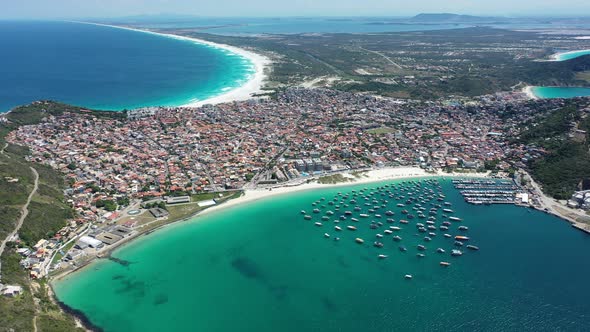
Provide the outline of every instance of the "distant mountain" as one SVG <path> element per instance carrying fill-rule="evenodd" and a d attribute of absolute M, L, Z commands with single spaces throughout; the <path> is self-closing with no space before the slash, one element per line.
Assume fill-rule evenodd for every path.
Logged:
<path fill-rule="evenodd" d="M 416 22 L 433 23 L 486 23 L 503 21 L 509 21 L 509 19 L 501 17 L 483 17 L 479 16 L 463 15 L 448 13 L 422 13 L 410 18 L 410 21 Z"/>

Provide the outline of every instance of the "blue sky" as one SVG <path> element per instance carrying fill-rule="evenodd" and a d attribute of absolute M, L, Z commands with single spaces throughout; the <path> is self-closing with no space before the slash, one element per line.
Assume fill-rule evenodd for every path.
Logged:
<path fill-rule="evenodd" d="M 176 13 L 204 16 L 347 16 L 377 15 L 382 16 L 408 16 L 423 12 L 449 12 L 466 14 L 487 15 L 527 16 L 540 15 L 590 15 L 590 0 L 412 0 L 300 0 L 134 0 L 0 0 L 0 18 L 63 18 L 86 17 L 114 17 L 145 14 Z"/>

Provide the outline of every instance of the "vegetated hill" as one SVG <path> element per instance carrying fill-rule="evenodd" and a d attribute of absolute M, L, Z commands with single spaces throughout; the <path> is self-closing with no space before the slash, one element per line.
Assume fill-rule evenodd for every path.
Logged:
<path fill-rule="evenodd" d="M 21 209 L 33 187 L 34 177 L 29 167 L 34 167 L 39 174 L 39 187 L 29 206 L 29 215 L 25 219 L 19 234 L 24 243 L 31 246 L 41 238 L 50 236 L 65 225 L 68 218 L 73 217 L 73 212 L 65 202 L 63 193 L 64 185 L 62 175 L 50 167 L 29 162 L 25 158 L 29 152 L 26 148 L 16 145 L 6 144 L 5 138 L 8 133 L 22 125 L 39 123 L 45 116 L 62 114 L 64 112 L 80 112 L 82 108 L 54 102 L 45 101 L 15 108 L 11 113 L 3 115 L 9 121 L 0 123 L 0 148 L 5 148 L 0 156 L 0 238 L 4 239 L 15 227 L 16 221 L 20 216 Z M 63 313 L 57 305 L 50 300 L 44 281 L 38 281 L 36 287 L 30 287 L 31 281 L 19 264 L 20 256 L 13 249 L 14 244 L 9 244 L 2 255 L 2 282 L 6 284 L 16 284 L 24 287 L 24 293 L 14 298 L 0 296 L 0 331 L 33 331 L 33 317 L 37 315 L 36 326 L 38 331 L 83 331 L 83 329 L 77 328 L 73 318 Z M 100 111 L 100 115 L 120 117 L 126 115 Z"/>
<path fill-rule="evenodd" d="M 518 141 L 524 144 L 535 145 L 548 151 L 547 155 L 529 162 L 531 173 L 535 180 L 541 183 L 545 192 L 555 198 L 560 199 L 569 199 L 581 181 L 590 177 L 590 116 L 583 117 L 579 111 L 576 100 L 570 100 L 567 105 L 544 116 L 534 123 L 528 124 L 528 129 L 521 133 Z M 587 131 L 586 142 L 576 142 L 568 136 L 573 123 L 578 123 L 578 128 Z"/>

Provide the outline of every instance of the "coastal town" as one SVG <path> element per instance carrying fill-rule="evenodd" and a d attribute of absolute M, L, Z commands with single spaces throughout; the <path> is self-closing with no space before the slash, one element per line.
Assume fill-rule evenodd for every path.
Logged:
<path fill-rule="evenodd" d="M 519 134 L 519 123 L 525 123 L 539 112 L 562 106 L 563 100 L 530 100 L 526 94 L 519 92 L 501 93 L 468 99 L 448 100 L 438 103 L 401 100 L 322 89 L 289 88 L 271 99 L 261 99 L 202 106 L 198 108 L 149 108 L 127 111 L 127 119 L 98 117 L 91 111 L 50 116 L 37 125 L 22 126 L 7 136 L 8 142 L 25 146 L 31 150 L 30 161 L 48 165 L 64 174 L 68 186 L 65 192 L 69 204 L 75 209 L 76 218 L 51 238 L 41 240 L 32 246 L 18 249 L 23 258 L 21 265 L 30 271 L 30 277 L 39 278 L 55 270 L 68 269 L 152 228 L 146 226 L 165 224 L 171 207 L 193 204 L 198 209 L 186 211 L 193 213 L 222 202 L 230 196 L 245 190 L 301 185 L 313 179 L 343 181 L 372 169 L 411 167 L 435 174 L 455 172 L 494 172 L 495 177 L 507 178 L 515 176 L 515 170 L 526 168 L 526 161 L 543 152 L 537 147 L 510 143 L 508 138 Z M 540 193 L 533 188 L 520 187 L 521 181 L 515 180 L 509 202 L 546 209 Z M 583 197 L 578 195 L 582 206 L 587 207 Z M 588 112 L 588 105 L 579 112 Z"/>

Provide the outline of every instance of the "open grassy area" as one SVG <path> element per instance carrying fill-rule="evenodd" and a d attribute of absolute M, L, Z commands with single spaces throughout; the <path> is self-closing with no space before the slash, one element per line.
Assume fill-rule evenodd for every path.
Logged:
<path fill-rule="evenodd" d="M 382 134 L 391 133 L 395 131 L 395 129 L 386 127 L 380 127 L 382 128 L 378 128 L 367 130 L 367 133 L 372 134 L 380 135 Z"/>
<path fill-rule="evenodd" d="M 333 174 L 335 175 L 324 176 L 320 177 L 317 181 L 321 184 L 331 184 L 344 183 L 353 181 L 351 178 L 343 176 L 342 174 Z"/>
<path fill-rule="evenodd" d="M 590 71 L 584 71 L 576 73 L 576 76 L 575 76 L 577 80 L 584 81 L 590 83 Z"/>

